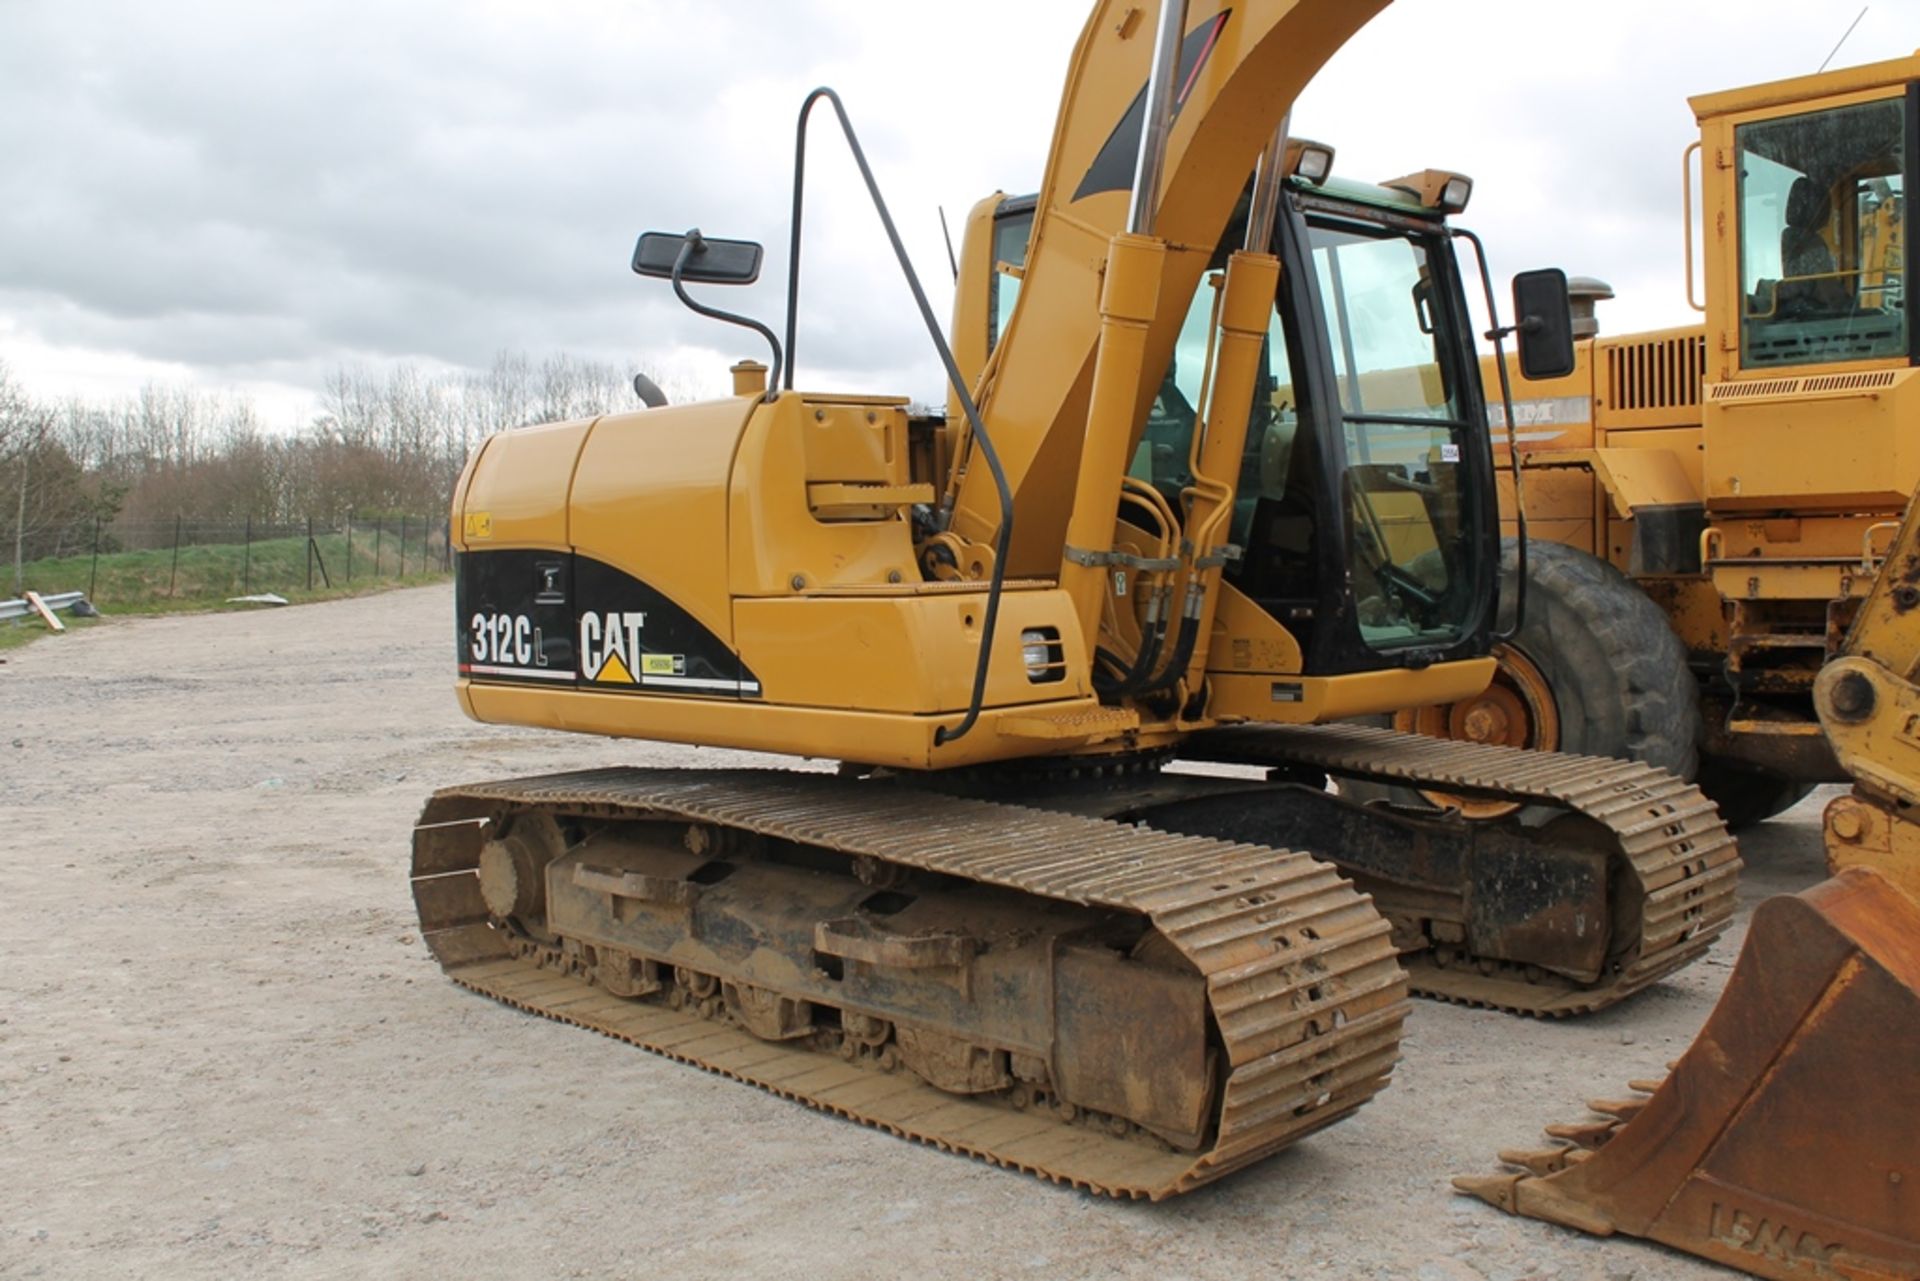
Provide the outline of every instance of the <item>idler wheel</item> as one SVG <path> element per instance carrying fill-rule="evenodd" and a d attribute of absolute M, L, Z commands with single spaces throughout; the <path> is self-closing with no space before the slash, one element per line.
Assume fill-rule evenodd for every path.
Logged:
<path fill-rule="evenodd" d="M 489 912 L 497 918 L 533 923 L 545 918 L 545 871 L 548 863 L 562 851 L 564 843 L 557 824 L 549 814 L 517 815 L 503 825 L 499 835 L 487 841 L 480 854 L 477 868 L 482 896 Z"/>

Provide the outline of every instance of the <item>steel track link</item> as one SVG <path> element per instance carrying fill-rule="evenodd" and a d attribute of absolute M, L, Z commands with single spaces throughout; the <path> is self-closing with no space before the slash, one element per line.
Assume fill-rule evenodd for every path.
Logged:
<path fill-rule="evenodd" d="M 576 1024 L 896 1134 L 1108 1196 L 1158 1199 L 1191 1189 L 1254 1162 L 1351 1113 L 1384 1087 L 1396 1061 L 1408 990 L 1382 917 L 1332 867 L 1306 855 L 1031 809 L 798 773 L 614 769 L 446 788 L 429 800 L 414 834 L 413 885 L 425 940 L 449 976 L 462 985 L 524 1010 Z M 579 975 L 558 974 L 515 952 L 512 937 L 489 921 L 475 873 L 489 817 L 537 809 L 590 819 L 668 819 L 723 826 L 1005 887 L 1060 901 L 1145 914 L 1205 978 L 1223 1078 L 1206 1147 L 1195 1153 L 1104 1133 L 1045 1114 L 941 1092 L 905 1072 L 887 1073 L 644 1000 L 616 998 Z"/>
<path fill-rule="evenodd" d="M 1456 1003 L 1542 1017 L 1585 1014 L 1615 1004 L 1702 956 L 1733 919 L 1740 863 L 1735 842 L 1714 806 L 1697 788 L 1661 770 L 1632 761 L 1541 752 L 1436 739 L 1367 725 L 1239 726 L 1196 734 L 1179 750 L 1182 759 L 1265 766 L 1308 766 L 1339 777 L 1555 806 L 1592 818 L 1614 836 L 1615 855 L 1638 887 L 1637 922 L 1628 922 L 1636 937 L 1614 951 L 1615 961 L 1601 982 L 1585 986 L 1553 973 L 1528 977 L 1506 963 L 1466 961 L 1443 969 L 1425 952 L 1403 957 L 1415 994 Z"/>

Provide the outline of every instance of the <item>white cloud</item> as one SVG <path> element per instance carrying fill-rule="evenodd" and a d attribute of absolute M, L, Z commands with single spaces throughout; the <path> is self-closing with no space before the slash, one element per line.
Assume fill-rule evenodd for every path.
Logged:
<path fill-rule="evenodd" d="M 956 223 L 980 194 L 1037 186 L 1068 58 L 1084 17 L 1080 5 L 981 0 L 960 8 L 831 0 L 625 0 L 283 3 L 12 0 L 0 19 L 0 351 L 29 386 L 50 393 L 113 394 L 149 377 L 259 392 L 298 421 L 328 370 L 342 363 L 481 367 L 504 347 L 669 368 L 686 383 L 720 390 L 731 358 L 763 354 L 752 334 L 715 328 L 624 268 L 636 232 L 689 227 L 768 242 L 763 283 L 723 300 L 781 327 L 794 110 L 807 89 L 825 82 L 841 89 L 936 309 L 944 317 L 952 296 L 936 208 Z M 1814 70 L 1852 15 L 1778 0 L 1617 0 L 1600 10 L 1547 0 L 1399 0 L 1334 60 L 1295 110 L 1295 130 L 1336 143 L 1342 172 L 1378 179 L 1429 165 L 1461 168 L 1478 180 L 1468 222 L 1488 240 L 1499 276 L 1547 262 L 1609 279 L 1622 295 L 1601 314 L 1610 331 L 1688 320 L 1680 274 L 1679 154 L 1694 132 L 1683 95 Z M 800 377 L 942 400 L 940 374 L 850 162 L 823 112 L 812 132 Z M 1920 43 L 1920 7 L 1876 3 L 1837 61 L 1897 56 Z M 711 350 L 711 371 L 686 365 Z"/>

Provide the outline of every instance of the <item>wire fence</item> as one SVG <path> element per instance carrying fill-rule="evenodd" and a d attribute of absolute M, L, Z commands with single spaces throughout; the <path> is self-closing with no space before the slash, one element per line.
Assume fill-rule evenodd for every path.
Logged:
<path fill-rule="evenodd" d="M 294 597 L 337 593 L 385 581 L 416 580 L 449 574 L 453 563 L 446 516 L 391 515 L 312 518 L 296 522 L 204 520 L 184 515 L 162 522 L 99 521 L 62 533 L 60 553 L 23 564 L 18 587 L 42 592 L 83 590 L 91 603 L 104 606 L 198 602 L 265 594 Z"/>

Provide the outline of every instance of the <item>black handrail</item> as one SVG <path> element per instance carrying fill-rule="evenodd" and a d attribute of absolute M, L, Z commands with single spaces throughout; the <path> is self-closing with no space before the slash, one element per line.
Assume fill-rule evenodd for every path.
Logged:
<path fill-rule="evenodd" d="M 830 102 L 920 312 L 995 482 L 1001 509 L 1001 523 L 983 625 L 983 632 L 969 708 L 957 727 L 938 726 L 933 739 L 936 747 L 955 740 L 972 730 L 982 709 L 1014 520 L 1011 491 L 989 435 L 922 288 L 837 92 L 822 86 L 809 93 L 799 113 L 796 134 L 785 344 L 785 390 L 793 390 L 794 378 L 807 127 L 813 105 L 823 98 Z"/>

